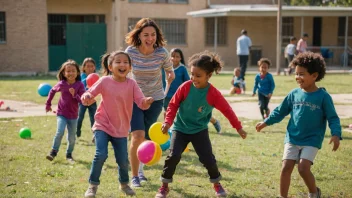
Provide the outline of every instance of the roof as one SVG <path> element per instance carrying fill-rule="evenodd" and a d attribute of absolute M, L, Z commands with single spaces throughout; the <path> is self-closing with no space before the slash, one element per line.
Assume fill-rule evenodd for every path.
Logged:
<path fill-rule="evenodd" d="M 232 16 L 277 16 L 277 12 L 278 8 L 277 5 L 272 5 L 257 4 L 253 5 L 211 5 L 210 8 L 201 10 L 188 12 L 187 15 L 195 17 L 209 17 Z M 352 16 L 352 7 L 346 7 L 314 6 L 282 6 L 282 16 Z"/>

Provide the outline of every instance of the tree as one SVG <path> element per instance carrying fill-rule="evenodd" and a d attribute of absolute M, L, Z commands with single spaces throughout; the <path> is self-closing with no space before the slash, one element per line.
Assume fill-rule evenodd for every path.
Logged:
<path fill-rule="evenodd" d="M 352 0 L 284 0 L 284 4 L 286 5 L 299 6 L 352 6 Z"/>

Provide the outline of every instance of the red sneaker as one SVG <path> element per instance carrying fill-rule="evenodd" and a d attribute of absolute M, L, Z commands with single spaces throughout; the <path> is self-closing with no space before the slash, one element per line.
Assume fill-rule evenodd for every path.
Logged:
<path fill-rule="evenodd" d="M 159 189 L 158 193 L 156 194 L 155 198 L 166 198 L 166 197 L 169 192 L 169 188 L 164 186 L 161 186 Z"/>

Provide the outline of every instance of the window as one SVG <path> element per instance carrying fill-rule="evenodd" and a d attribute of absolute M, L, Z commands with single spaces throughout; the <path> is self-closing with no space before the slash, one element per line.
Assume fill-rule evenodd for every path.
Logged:
<path fill-rule="evenodd" d="M 129 2 L 147 3 L 163 3 L 178 4 L 188 4 L 188 0 L 129 0 Z"/>
<path fill-rule="evenodd" d="M 68 15 L 68 22 L 71 23 L 105 23 L 105 16 L 103 15 Z"/>
<path fill-rule="evenodd" d="M 285 46 L 290 43 L 290 37 L 294 35 L 294 31 L 293 29 L 294 25 L 294 21 L 293 17 L 282 17 L 282 46 Z"/>
<path fill-rule="evenodd" d="M 66 15 L 53 14 L 49 14 L 48 17 L 48 29 L 49 41 L 49 45 L 66 45 Z"/>
<path fill-rule="evenodd" d="M 166 39 L 168 44 L 186 44 L 186 26 L 187 20 L 185 19 L 154 19 L 154 20 L 162 31 L 165 39 Z M 134 27 L 136 23 L 141 19 L 137 18 L 129 18 L 128 21 L 128 31 L 131 31 Z"/>
<path fill-rule="evenodd" d="M 338 45 L 340 46 L 344 46 L 345 44 L 345 29 L 346 21 L 346 17 L 339 17 L 338 24 Z M 352 39 L 352 17 L 349 17 L 348 22 L 348 40 Z"/>
<path fill-rule="evenodd" d="M 0 12 L 0 43 L 6 43 L 6 23 L 5 12 Z"/>
<path fill-rule="evenodd" d="M 217 44 L 220 45 L 226 45 L 227 43 L 227 18 L 225 17 L 218 17 L 217 24 Z M 205 19 L 206 27 L 206 35 L 205 37 L 206 41 L 206 45 L 214 45 L 214 34 L 215 18 L 207 18 Z"/>

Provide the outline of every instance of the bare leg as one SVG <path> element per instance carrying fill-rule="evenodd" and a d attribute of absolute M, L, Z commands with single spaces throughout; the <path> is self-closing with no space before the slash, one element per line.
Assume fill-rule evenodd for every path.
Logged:
<path fill-rule="evenodd" d="M 131 132 L 132 136 L 131 141 L 129 154 L 130 154 L 131 169 L 132 173 L 132 177 L 137 176 L 138 176 L 139 161 L 137 155 L 137 150 L 139 146 L 144 140 L 145 135 L 145 131 L 141 130 L 139 130 Z"/>
<path fill-rule="evenodd" d="M 235 94 L 236 93 L 236 89 L 237 88 L 233 87 L 230 89 L 230 93 L 228 94 Z"/>
<path fill-rule="evenodd" d="M 289 185 L 290 187 L 291 174 L 294 168 L 296 160 L 283 160 L 282 165 L 281 175 L 280 178 L 280 193 L 281 197 L 287 198 L 288 197 Z"/>
<path fill-rule="evenodd" d="M 306 185 L 307 186 L 310 193 L 317 193 L 317 189 L 314 176 L 311 171 L 311 161 L 305 159 L 301 159 L 298 165 L 298 171 L 300 175 L 303 179 Z"/>

